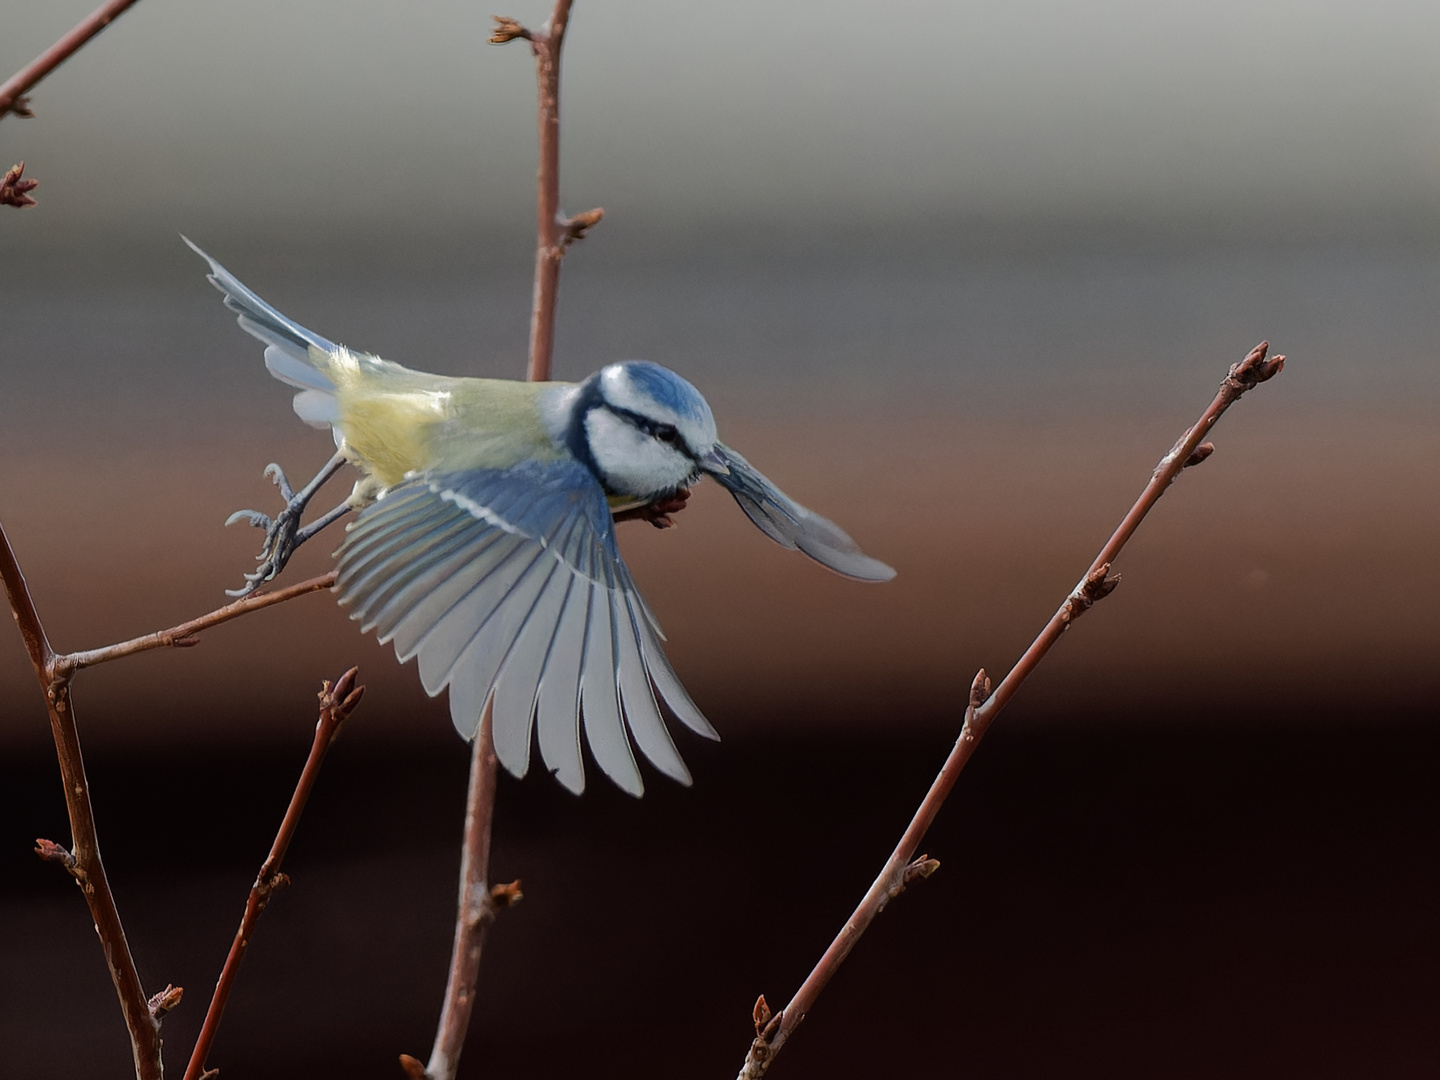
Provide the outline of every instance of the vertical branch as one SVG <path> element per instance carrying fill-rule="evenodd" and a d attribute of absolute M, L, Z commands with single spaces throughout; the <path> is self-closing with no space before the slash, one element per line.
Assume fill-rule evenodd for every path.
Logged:
<path fill-rule="evenodd" d="M 428 1064 L 406 1054 L 399 1055 L 401 1066 L 412 1080 L 453 1080 L 471 1018 L 481 956 L 488 929 L 502 908 L 520 900 L 519 882 L 491 887 L 489 883 L 490 840 L 495 798 L 497 761 L 493 747 L 490 705 L 486 707 L 474 742 L 469 779 L 456 925 L 450 968 L 437 1031 Z M 603 218 L 601 208 L 566 217 L 559 205 L 559 102 L 560 56 L 573 0 L 557 0 L 550 17 L 539 31 L 531 31 L 512 18 L 497 16 L 490 43 L 503 44 L 520 38 L 529 42 L 536 61 L 538 110 L 537 243 L 527 381 L 547 381 L 551 376 L 556 301 L 561 260 L 569 246 Z"/>
<path fill-rule="evenodd" d="M 572 0 L 558 0 L 543 34 L 531 37 L 536 63 L 538 112 L 537 244 L 527 380 L 542 381 L 550 377 L 553 347 L 555 314 L 560 266 L 564 251 L 561 236 L 559 188 L 559 96 L 560 58 Z"/>
<path fill-rule="evenodd" d="M 168 987 L 151 1001 L 145 996 L 101 859 L 97 831 L 69 689 L 73 667 L 60 662 L 50 646 L 8 538 L 0 526 L 0 570 L 14 616 L 47 703 L 72 833 L 72 851 L 46 840 L 37 840 L 37 853 L 48 861 L 60 862 L 78 883 L 89 907 L 118 996 L 131 1042 L 135 1070 L 138 1080 L 162 1080 L 160 1016 L 179 1001 L 180 990 Z"/>
<path fill-rule="evenodd" d="M 9 112 L 24 117 L 32 116 L 25 94 L 46 76 L 137 1 L 135 0 L 108 0 L 68 32 L 46 51 L 0 86 L 0 120 Z"/>
<path fill-rule="evenodd" d="M 184 1080 L 204 1080 L 215 1075 L 219 1070 L 207 1070 L 205 1064 L 242 960 L 260 917 L 274 894 L 289 884 L 289 878 L 279 870 L 327 753 L 363 696 L 364 687 L 355 685 L 358 668 L 350 668 L 333 686 L 326 680 L 321 690 L 319 716 L 311 749 L 270 851 L 251 888 L 241 922 L 225 962 L 199 1035 L 186 1070 Z"/>
<path fill-rule="evenodd" d="M 521 900 L 519 881 L 493 887 L 488 886 L 490 849 L 497 766 L 491 734 L 491 709 L 485 708 L 474 745 L 467 800 L 455 937 L 449 974 L 437 1033 L 428 1064 L 423 1065 L 410 1055 L 401 1055 L 401 1065 L 413 1080 L 453 1080 L 471 1019 L 480 962 L 486 934 L 501 909 Z"/>
<path fill-rule="evenodd" d="M 561 261 L 569 245 L 602 219 L 603 210 L 597 208 L 571 217 L 564 215 L 559 202 L 559 104 L 560 58 L 572 0 L 558 0 L 550 17 L 540 31 L 529 30 L 512 18 L 497 16 L 491 43 L 501 44 L 520 38 L 528 41 L 536 61 L 538 111 L 539 164 L 537 174 L 537 244 L 527 380 L 546 381 L 551 375 L 556 302 Z"/>

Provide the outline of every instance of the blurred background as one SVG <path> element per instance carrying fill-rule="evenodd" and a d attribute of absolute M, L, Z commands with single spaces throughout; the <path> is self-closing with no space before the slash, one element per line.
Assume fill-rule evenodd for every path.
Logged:
<path fill-rule="evenodd" d="M 605 222 L 565 260 L 555 375 L 577 379 L 614 358 L 671 365 L 707 393 L 726 441 L 900 572 L 880 588 L 847 583 L 771 544 L 711 485 L 666 533 L 628 524 L 621 545 L 670 637 L 671 660 L 725 741 L 678 737 L 697 779 L 688 791 L 651 772 L 638 803 L 598 779 L 578 801 L 542 775 L 501 783 L 493 873 L 527 892 L 492 935 L 462 1075 L 725 1075 L 742 1061 L 755 994 L 786 1001 L 878 869 L 954 738 L 974 670 L 1003 674 L 1050 615 L 1230 365 L 1263 338 L 1291 362 L 1216 429 L 1216 456 L 1180 480 L 1121 558 L 1122 587 L 1066 638 L 995 727 L 924 846 L 944 867 L 880 918 L 776 1069 L 794 1078 L 961 1071 L 973 1076 L 1424 1077 L 1440 1071 L 1440 811 L 1434 782 L 1440 635 L 1440 363 L 1440 7 L 1404 2 L 817 3 L 577 3 L 564 59 L 562 198 L 570 212 L 603 205 Z M 328 437 L 303 426 L 177 235 L 188 235 L 284 312 L 332 338 L 432 372 L 521 376 L 533 261 L 534 77 L 527 49 L 488 47 L 489 9 L 449 0 L 410 3 L 144 0 L 35 90 L 35 119 L 0 122 L 0 166 L 25 159 L 39 207 L 0 210 L 0 513 L 57 648 L 86 648 L 171 625 L 219 605 L 251 565 L 260 534 L 220 525 L 233 509 L 279 507 L 265 463 L 305 477 L 329 456 Z M 107 862 L 146 986 L 188 988 L 164 1027 L 172 1072 L 182 1068 L 242 907 L 309 745 L 318 682 L 358 663 L 370 695 L 330 760 L 286 866 L 296 883 L 267 910 L 210 1062 L 228 1075 L 393 1077 L 397 1053 L 426 1056 L 445 980 L 468 755 L 439 701 L 320 595 L 209 632 L 198 649 L 146 655 L 80 674 L 74 687 Z M 18 1076 L 121 1075 L 128 1048 L 103 961 L 74 885 L 31 853 L 33 837 L 69 838 L 45 715 L 18 636 L 0 633 L 0 1039 Z M 94 0 L 0 1 L 0 76 L 18 70 L 87 12 Z M 324 572 L 329 543 L 299 555 L 286 578 Z M 527 0 L 505 13 L 538 26 L 549 7 Z"/>

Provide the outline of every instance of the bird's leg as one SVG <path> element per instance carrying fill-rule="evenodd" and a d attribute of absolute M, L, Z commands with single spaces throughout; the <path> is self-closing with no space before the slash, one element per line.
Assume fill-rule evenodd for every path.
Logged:
<path fill-rule="evenodd" d="M 309 502 L 320 488 L 347 462 L 342 452 L 337 452 L 305 487 L 298 492 L 294 491 L 280 466 L 273 463 L 266 467 L 265 475 L 275 483 L 286 502 L 285 507 L 273 518 L 254 510 L 239 510 L 226 519 L 227 526 L 238 521 L 248 521 L 251 525 L 265 530 L 265 538 L 256 561 L 260 564 L 254 573 L 245 573 L 247 584 L 239 590 L 227 590 L 227 595 L 246 596 L 274 578 L 281 572 L 296 548 L 352 509 L 346 501 L 304 528 L 300 527 L 300 520 Z"/>
<path fill-rule="evenodd" d="M 630 520 L 642 520 L 647 521 L 657 528 L 662 529 L 673 527 L 675 523 L 670 515 L 682 511 L 686 506 L 691 493 L 688 489 L 681 489 L 675 493 L 645 505 L 624 510 L 614 515 L 614 521 L 618 523 Z"/>

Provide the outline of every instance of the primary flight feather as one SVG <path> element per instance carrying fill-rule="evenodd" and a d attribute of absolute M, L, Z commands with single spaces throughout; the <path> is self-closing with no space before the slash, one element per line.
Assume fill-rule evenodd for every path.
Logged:
<path fill-rule="evenodd" d="M 347 507 L 360 511 L 339 550 L 335 590 L 363 629 L 394 645 L 401 662 L 415 658 L 427 693 L 449 688 L 451 716 L 462 737 L 474 738 L 487 701 L 492 703 L 493 739 L 498 760 L 517 778 L 526 774 L 535 742 L 545 766 L 571 791 L 583 790 L 582 732 L 599 767 L 623 790 L 638 796 L 644 788 L 631 743 L 662 772 L 686 784 L 690 776 L 666 729 L 655 692 L 684 724 L 707 738 L 719 737 L 685 691 L 658 643 L 663 636 L 618 551 L 612 513 L 629 508 L 663 506 L 706 474 L 721 483 L 765 535 L 843 575 L 863 581 L 887 581 L 895 571 L 863 553 L 840 528 L 789 499 L 739 455 L 718 441 L 711 409 L 693 385 L 662 366 L 636 361 L 611 364 L 579 384 L 437 376 L 345 348 L 298 325 L 267 304 L 194 244 L 189 245 L 210 264 L 210 279 L 245 330 L 264 343 L 267 370 L 297 390 L 293 408 L 308 424 L 332 428 L 340 455 L 362 472 Z M 254 586 L 280 570 L 288 545 L 266 573 L 252 576 Z M 294 524 L 314 485 L 291 502 Z"/>

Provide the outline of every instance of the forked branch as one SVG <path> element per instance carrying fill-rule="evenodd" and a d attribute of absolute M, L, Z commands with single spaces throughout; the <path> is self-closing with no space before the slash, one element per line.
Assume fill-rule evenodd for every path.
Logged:
<path fill-rule="evenodd" d="M 162 1080 L 160 1019 L 164 1009 L 154 1008 L 143 990 L 101 859 L 97 830 L 69 686 L 69 673 L 57 670 L 56 659 L 6 534 L 0 525 L 0 570 L 13 614 L 47 704 L 73 837 L 70 850 L 44 840 L 37 841 L 37 853 L 64 866 L 80 887 L 88 905 L 115 986 L 130 1038 L 135 1071 L 139 1080 Z M 159 996 L 161 1004 L 179 1002 L 179 990 L 169 987 Z"/>
<path fill-rule="evenodd" d="M 737 1080 L 760 1080 L 873 919 L 911 882 L 928 876 L 939 864 L 915 853 L 958 777 L 991 723 L 1062 635 L 1086 611 L 1113 590 L 1120 578 L 1108 575 L 1112 565 L 1141 522 L 1181 471 L 1207 459 L 1215 447 L 1202 441 L 1221 416 L 1243 393 L 1280 372 L 1286 359 L 1281 355 L 1267 361 L 1268 343 L 1261 343 L 1239 363 L 1232 366 L 1211 404 L 1158 463 L 1148 484 L 1084 575 L 1028 649 L 992 693 L 990 681 L 983 669 L 974 677 L 962 730 L 948 757 L 887 862 L 855 910 L 789 1003 L 773 1016 L 763 996 L 756 1003 L 753 1015 L 756 1033 Z"/>
<path fill-rule="evenodd" d="M 140 1080 L 159 1080 L 163 1070 L 159 1032 L 161 1017 L 180 1002 L 183 990 L 169 985 L 150 999 L 145 996 L 130 951 L 123 926 L 101 861 L 97 832 L 70 691 L 71 680 L 79 669 L 157 648 L 194 646 L 200 632 L 244 615 L 333 585 L 334 572 L 273 592 L 255 594 L 177 626 L 106 647 L 67 654 L 56 653 L 50 645 L 8 538 L 0 525 L 0 569 L 13 614 L 47 703 L 72 831 L 72 850 L 46 839 L 36 840 L 36 853 L 43 859 L 60 864 L 76 881 L 85 896 L 112 975 L 131 1040 L 136 1073 Z"/>

